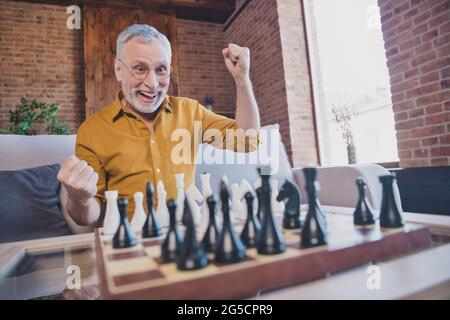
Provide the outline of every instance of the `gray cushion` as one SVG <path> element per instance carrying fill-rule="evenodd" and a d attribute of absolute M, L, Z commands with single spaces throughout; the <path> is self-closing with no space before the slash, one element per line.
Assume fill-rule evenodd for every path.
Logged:
<path fill-rule="evenodd" d="M 61 213 L 59 205 L 59 192 L 60 184 L 56 177 L 60 167 L 60 164 L 55 164 L 15 171 L 0 171 L 0 243 L 68 235 L 72 234 L 66 222 Z"/>

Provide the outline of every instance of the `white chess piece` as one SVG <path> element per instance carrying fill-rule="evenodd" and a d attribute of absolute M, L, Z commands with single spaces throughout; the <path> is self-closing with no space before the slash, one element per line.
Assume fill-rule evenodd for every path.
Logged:
<path fill-rule="evenodd" d="M 245 215 L 243 211 L 244 206 L 243 208 L 241 201 L 241 196 L 239 184 L 235 183 L 234 182 L 231 186 L 231 191 L 232 195 L 231 199 L 231 210 L 233 213 L 235 218 L 243 220 L 245 219 Z"/>
<path fill-rule="evenodd" d="M 244 218 L 242 219 L 246 219 L 247 217 L 247 204 L 245 199 L 244 198 L 244 197 L 247 192 L 252 192 L 250 193 L 254 194 L 254 192 L 250 184 L 246 179 L 242 179 L 241 181 L 240 188 L 239 186 L 240 190 L 241 203 L 243 210 L 243 214 Z"/>
<path fill-rule="evenodd" d="M 184 205 L 185 194 L 184 187 L 184 173 L 179 173 L 175 174 L 177 193 L 176 221 L 181 221 L 183 215 Z"/>
<path fill-rule="evenodd" d="M 201 209 L 201 215 L 199 227 L 199 231 L 203 233 L 206 229 L 208 225 L 209 221 L 209 209 L 207 203 L 207 199 L 211 194 L 212 196 L 212 190 L 210 182 L 210 174 L 205 172 L 200 175 L 201 183 L 201 192 L 203 197 L 203 201 Z"/>
<path fill-rule="evenodd" d="M 103 233 L 106 234 L 111 235 L 115 234 L 117 230 L 120 223 L 120 214 L 118 208 L 117 201 L 118 195 L 118 191 L 114 190 L 109 191 L 105 191 L 105 197 L 107 202 L 104 222 L 103 225 Z"/>
<path fill-rule="evenodd" d="M 157 191 L 158 203 L 157 208 L 155 214 L 159 222 L 162 227 L 168 227 L 169 225 L 169 212 L 167 207 L 166 196 L 167 198 L 167 193 L 165 190 L 163 182 L 160 179 L 157 184 Z"/>
<path fill-rule="evenodd" d="M 137 192 L 134 194 L 135 208 L 135 209 L 130 225 L 132 229 L 135 233 L 139 233 L 141 231 L 146 219 L 146 214 L 144 209 L 143 202 L 144 196 L 142 192 Z"/>
<path fill-rule="evenodd" d="M 195 185 L 196 184 L 191 184 L 186 190 L 185 195 L 191 210 L 192 215 L 194 222 L 194 224 L 198 225 L 200 223 L 201 215 L 199 204 L 197 203 L 203 201 L 203 196 Z"/>
<path fill-rule="evenodd" d="M 271 182 L 271 187 L 272 191 L 271 198 L 272 212 L 275 214 L 281 214 L 284 212 L 285 206 L 284 202 L 280 202 L 276 200 L 276 198 L 279 192 L 278 185 L 278 180 L 276 179 L 272 179 Z"/>

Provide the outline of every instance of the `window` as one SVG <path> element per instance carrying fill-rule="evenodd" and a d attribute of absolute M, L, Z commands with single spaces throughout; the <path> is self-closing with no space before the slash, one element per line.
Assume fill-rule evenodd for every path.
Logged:
<path fill-rule="evenodd" d="M 376 0 L 305 0 L 304 4 L 311 64 L 318 131 L 322 165 L 342 165 L 350 163 L 366 163 L 397 162 L 398 158 L 388 72 L 378 6 Z"/>

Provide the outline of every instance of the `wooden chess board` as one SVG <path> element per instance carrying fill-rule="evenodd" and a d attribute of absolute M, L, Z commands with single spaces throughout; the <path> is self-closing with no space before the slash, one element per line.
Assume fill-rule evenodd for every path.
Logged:
<path fill-rule="evenodd" d="M 141 239 L 136 247 L 121 249 L 112 249 L 111 236 L 103 236 L 100 228 L 95 231 L 97 262 L 103 296 L 108 299 L 237 299 L 251 297 L 262 291 L 309 281 L 322 277 L 327 273 L 341 270 L 372 261 L 379 261 L 422 249 L 429 248 L 431 244 L 431 238 L 427 226 L 408 223 L 403 228 L 383 230 L 377 225 L 369 229 L 356 228 L 353 224 L 352 216 L 327 212 L 328 245 L 306 249 L 300 247 L 300 230 L 283 230 L 287 246 L 286 252 L 278 255 L 259 255 L 255 249 L 247 249 L 245 261 L 228 265 L 214 263 L 212 254 L 209 265 L 203 269 L 192 271 L 184 271 L 178 270 L 175 263 L 160 263 L 160 245 L 163 239 Z M 242 221 L 235 226 L 239 233 L 242 227 Z M 202 237 L 198 235 L 199 242 Z"/>

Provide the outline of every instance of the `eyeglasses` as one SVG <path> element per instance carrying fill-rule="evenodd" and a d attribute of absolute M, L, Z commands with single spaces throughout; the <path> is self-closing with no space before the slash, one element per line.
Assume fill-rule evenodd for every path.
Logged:
<path fill-rule="evenodd" d="M 126 67 L 136 80 L 140 81 L 144 81 L 148 76 L 150 72 L 151 68 L 147 65 L 143 63 L 139 62 L 131 66 L 126 65 L 121 59 L 117 58 L 117 59 L 122 65 Z M 168 66 L 164 65 L 159 65 L 159 66 L 153 69 L 156 75 L 159 79 L 166 79 L 170 77 L 170 72 L 172 68 L 170 66 L 170 71 Z"/>

